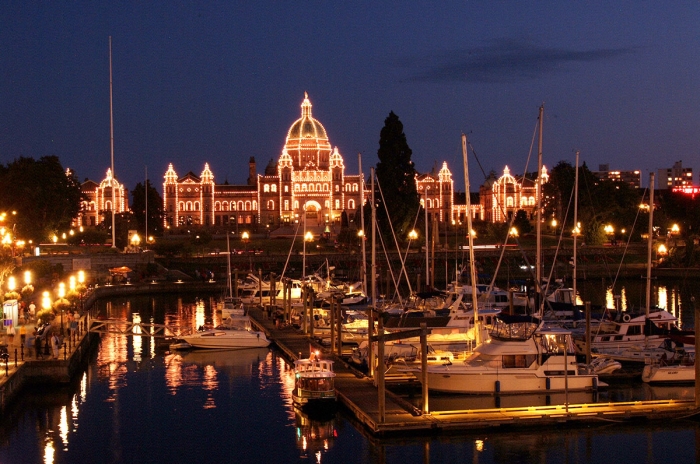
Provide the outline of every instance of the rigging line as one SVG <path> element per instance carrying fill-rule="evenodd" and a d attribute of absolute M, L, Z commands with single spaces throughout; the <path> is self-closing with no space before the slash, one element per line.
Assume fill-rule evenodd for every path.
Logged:
<path fill-rule="evenodd" d="M 516 215 L 513 215 L 509 221 L 508 228 L 502 249 L 488 291 L 490 295 L 491 290 L 495 284 L 495 280 L 505 255 L 506 247 L 514 221 Z M 524 171 L 526 174 L 534 147 L 534 141 L 535 141 L 539 125 L 539 118 L 532 133 L 531 143 L 527 159 L 525 164 Z M 514 240 L 527 266 L 533 280 L 535 280 L 535 277 L 528 260 L 525 251 L 521 245 L 518 238 L 514 236 Z M 497 196 L 496 201 L 502 215 L 506 218 L 504 207 Z M 525 175 L 523 175 L 523 180 L 525 179 Z M 475 150 L 474 155 L 476 156 Z"/>
<path fill-rule="evenodd" d="M 399 255 L 401 262 L 402 269 L 405 269 L 405 262 L 407 258 L 409 250 L 410 244 L 410 239 L 408 245 L 407 243 L 407 248 L 404 256 L 402 257 L 400 253 Z M 413 227 L 413 229 L 415 229 L 420 211 L 420 207 L 417 210 L 416 216 L 414 220 Z"/>
<path fill-rule="evenodd" d="M 402 298 L 399 292 L 399 286 L 400 282 L 396 278 L 394 274 L 390 259 L 389 258 L 387 248 L 383 238 L 382 234 L 378 234 L 385 256 L 392 281 L 394 285 L 394 295 L 398 297 L 400 304 L 403 304 Z M 385 300 L 388 296 L 390 295 L 385 295 Z M 391 299 L 393 302 L 393 295 Z M 409 287 L 410 289 L 410 282 Z"/>
<path fill-rule="evenodd" d="M 299 221 L 297 225 L 297 228 L 294 235 L 286 261 L 281 276 L 280 274 L 280 278 L 284 278 L 285 273 L 292 253 L 297 234 L 301 225 L 301 221 Z M 305 210 L 303 214 L 306 214 Z"/>
<path fill-rule="evenodd" d="M 627 242 L 625 246 L 618 270 L 612 283 L 612 289 L 614 295 L 614 289 L 617 281 L 619 277 L 624 259 L 628 250 L 629 245 L 631 241 L 632 235 L 638 220 L 642 208 L 638 208 L 635 217 L 632 227 L 628 236 Z M 648 186 L 644 192 L 642 198 L 642 202 L 648 193 Z"/>
<path fill-rule="evenodd" d="M 391 219 L 390 214 L 388 210 L 388 207 L 384 198 L 382 189 L 378 177 L 377 179 L 375 173 L 376 182 L 382 201 L 385 210 L 392 235 L 393 236 L 396 248 L 401 257 L 401 250 L 398 243 Z M 403 272 L 406 278 L 409 289 L 409 293 L 412 293 L 412 289 L 411 285 L 410 280 L 404 267 Z M 426 248 L 427 246 L 427 239 L 426 241 Z"/>
<path fill-rule="evenodd" d="M 547 295 L 550 287 L 552 277 L 555 267 L 558 255 L 563 239 L 565 227 L 562 227 L 557 245 L 548 277 L 547 278 L 547 282 L 544 291 L 544 295 Z M 563 224 L 566 224 L 566 220 L 568 219 L 568 214 L 571 208 L 571 204 L 573 200 L 576 187 L 575 184 L 571 191 L 570 196 L 565 215 L 563 219 Z M 550 310 L 553 310 L 551 303 L 544 297 L 544 304 L 548 304 Z M 573 297 L 574 300 L 573 305 L 576 306 L 576 294 Z"/>

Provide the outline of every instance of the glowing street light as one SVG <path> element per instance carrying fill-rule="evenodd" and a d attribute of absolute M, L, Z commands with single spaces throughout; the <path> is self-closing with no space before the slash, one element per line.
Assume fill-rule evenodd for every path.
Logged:
<path fill-rule="evenodd" d="M 509 231 L 509 235 L 514 238 L 519 236 L 519 233 L 516 227 L 511 227 L 511 228 Z"/>
<path fill-rule="evenodd" d="M 14 276 L 10 276 L 8 279 L 8 290 L 13 293 L 16 288 L 16 283 L 15 278 Z"/>
<path fill-rule="evenodd" d="M 667 247 L 663 244 L 660 244 L 657 250 L 659 255 L 663 256 L 667 255 L 668 251 Z"/>
<path fill-rule="evenodd" d="M 679 225 L 674 223 L 671 228 L 671 234 L 675 235 L 679 234 L 680 230 Z"/>
<path fill-rule="evenodd" d="M 417 234 L 416 230 L 411 230 L 408 235 L 409 239 L 411 240 L 415 240 L 418 238 L 418 234 Z"/>
<path fill-rule="evenodd" d="M 31 275 L 31 271 L 27 270 L 24 273 L 24 281 L 25 285 L 30 285 L 32 282 Z"/>

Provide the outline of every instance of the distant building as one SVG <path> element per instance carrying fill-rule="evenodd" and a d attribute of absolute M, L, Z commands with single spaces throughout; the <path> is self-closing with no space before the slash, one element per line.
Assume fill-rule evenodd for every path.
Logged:
<path fill-rule="evenodd" d="M 512 176 L 507 165 L 499 179 L 493 171 L 480 188 L 479 195 L 481 210 L 481 219 L 491 223 L 507 222 L 519 210 L 525 210 L 531 219 L 535 216 L 538 200 L 537 174 L 521 176 Z M 543 166 L 540 174 L 541 184 L 547 183 L 549 179 L 547 169 Z"/>
<path fill-rule="evenodd" d="M 625 183 L 634 188 L 641 188 L 641 179 L 639 170 L 628 171 L 626 170 L 609 170 L 609 164 L 599 164 L 599 171 L 593 171 L 593 173 L 599 180 L 610 180 L 614 182 L 618 182 Z"/>
<path fill-rule="evenodd" d="M 111 221 L 112 212 L 113 188 L 116 205 L 115 213 L 119 214 L 128 211 L 129 207 L 128 198 L 128 190 L 113 177 L 111 169 L 108 168 L 105 177 L 99 184 L 93 181 L 88 179 L 81 184 L 81 191 L 85 195 L 86 199 L 81 202 L 81 210 L 77 219 L 73 220 L 75 227 L 86 226 L 96 226 L 106 220 Z"/>
<path fill-rule="evenodd" d="M 658 169 L 657 174 L 658 178 L 656 180 L 656 188 L 660 190 L 669 189 L 667 190 L 672 190 L 676 188 L 691 187 L 693 182 L 692 168 L 684 168 L 682 165 L 682 161 L 676 161 L 672 168 L 664 169 Z"/>

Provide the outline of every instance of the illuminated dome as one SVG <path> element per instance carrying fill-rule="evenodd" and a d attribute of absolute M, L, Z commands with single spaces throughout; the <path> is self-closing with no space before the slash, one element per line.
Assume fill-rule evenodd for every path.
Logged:
<path fill-rule="evenodd" d="M 312 117 L 311 104 L 306 92 L 301 107 L 301 118 L 294 122 L 289 129 L 284 149 L 292 158 L 295 170 L 299 170 L 313 166 L 320 169 L 327 169 L 329 166 L 329 158 L 331 151 L 331 146 L 328 140 L 327 134 L 325 129 L 321 123 Z"/>

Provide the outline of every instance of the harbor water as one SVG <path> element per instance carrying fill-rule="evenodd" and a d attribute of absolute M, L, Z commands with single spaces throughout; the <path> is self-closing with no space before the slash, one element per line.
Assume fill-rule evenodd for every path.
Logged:
<path fill-rule="evenodd" d="M 700 424 L 693 419 L 635 423 L 605 421 L 596 426 L 553 428 L 504 428 L 427 436 L 396 436 L 381 438 L 371 436 L 342 408 L 330 417 L 309 417 L 294 408 L 291 398 L 293 366 L 274 348 L 227 351 L 170 352 L 158 339 L 136 335 L 104 335 L 89 366 L 69 385 L 61 387 L 33 387 L 22 392 L 0 418 L 0 463 L 179 463 L 214 462 L 265 463 L 455 463 L 541 462 L 546 463 L 607 462 L 638 463 L 671 462 L 678 464 L 700 462 Z M 194 295 L 122 298 L 98 303 L 105 318 L 196 326 L 218 322 L 211 297 Z M 651 388 L 639 382 L 619 385 L 583 401 L 616 401 L 661 398 L 693 398 L 693 386 Z M 465 409 L 477 404 L 487 407 L 519 405 L 523 402 L 560 401 L 556 398 L 474 397 L 431 395 L 431 409 Z M 692 287 L 675 280 L 665 287 L 662 282 L 655 283 L 655 299 L 666 293 L 686 328 L 692 327 Z M 630 305 L 637 305 L 635 282 L 624 288 Z M 411 401 L 413 392 L 400 392 Z"/>

